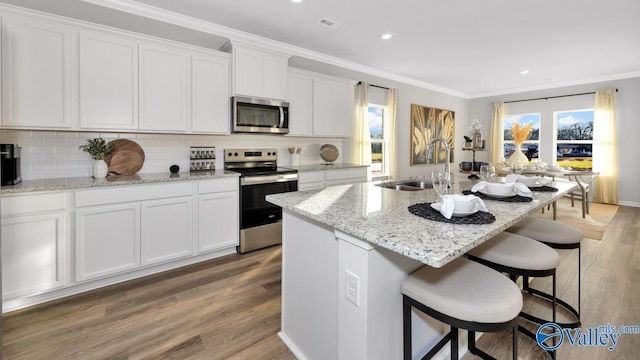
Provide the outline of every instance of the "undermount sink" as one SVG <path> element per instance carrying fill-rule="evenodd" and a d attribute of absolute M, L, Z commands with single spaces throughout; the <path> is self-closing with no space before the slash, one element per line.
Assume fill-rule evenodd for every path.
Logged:
<path fill-rule="evenodd" d="M 376 184 L 376 186 L 395 190 L 404 191 L 418 191 L 431 188 L 433 187 L 431 183 L 426 181 L 414 180 L 406 180 L 408 181 L 391 182 Z"/>

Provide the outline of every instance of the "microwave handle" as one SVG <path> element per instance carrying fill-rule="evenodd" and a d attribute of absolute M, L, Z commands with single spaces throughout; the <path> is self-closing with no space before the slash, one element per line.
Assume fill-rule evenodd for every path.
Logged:
<path fill-rule="evenodd" d="M 284 110 L 283 107 L 279 107 L 280 117 L 279 129 L 280 127 L 281 129 L 284 125 L 285 118 L 284 114 Z"/>

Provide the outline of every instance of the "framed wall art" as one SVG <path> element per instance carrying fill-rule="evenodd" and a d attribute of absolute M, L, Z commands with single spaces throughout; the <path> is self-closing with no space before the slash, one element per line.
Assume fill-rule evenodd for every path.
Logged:
<path fill-rule="evenodd" d="M 454 111 L 434 108 L 413 104 L 411 106 L 411 148 L 410 165 L 440 164 L 448 161 L 452 163 L 454 160 L 454 142 L 455 116 Z M 442 138 L 449 144 L 450 150 L 450 158 L 446 159 L 446 155 L 445 146 L 440 142 L 435 143 L 433 155 L 429 161 L 427 158 L 427 152 L 430 142 L 436 138 Z"/>

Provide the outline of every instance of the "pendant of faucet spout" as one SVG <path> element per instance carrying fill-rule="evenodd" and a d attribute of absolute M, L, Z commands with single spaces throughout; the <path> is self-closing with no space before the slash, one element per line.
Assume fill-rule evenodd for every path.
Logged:
<path fill-rule="evenodd" d="M 450 147 L 448 143 L 445 139 L 441 138 L 435 138 L 430 141 L 428 148 L 427 159 L 431 159 L 433 153 L 433 149 L 436 142 L 440 142 L 444 144 L 445 149 L 446 153 L 446 160 L 444 166 L 444 170 L 446 174 L 450 173 L 449 163 L 450 155 Z"/>

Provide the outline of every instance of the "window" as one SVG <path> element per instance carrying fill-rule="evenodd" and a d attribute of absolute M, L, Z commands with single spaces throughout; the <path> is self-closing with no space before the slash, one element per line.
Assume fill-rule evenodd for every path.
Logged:
<path fill-rule="evenodd" d="M 516 149 L 515 143 L 513 141 L 513 136 L 511 129 L 515 122 L 519 122 L 520 125 L 524 125 L 530 122 L 532 127 L 530 134 L 526 141 L 521 146 L 518 150 L 523 152 L 529 160 L 539 158 L 540 128 L 540 113 L 534 113 L 532 114 L 526 114 L 506 115 L 504 118 L 504 126 L 503 130 L 504 135 L 503 142 L 504 156 L 507 160 Z"/>
<path fill-rule="evenodd" d="M 556 129 L 556 161 L 558 166 L 569 167 L 584 170 L 592 170 L 592 164 L 593 131 L 594 119 L 594 109 L 582 110 L 555 112 L 554 114 Z"/>
<path fill-rule="evenodd" d="M 388 107 L 374 104 L 369 104 L 368 113 L 368 123 L 371 140 L 371 167 L 372 175 L 377 176 L 385 175 L 387 171 L 386 158 L 387 160 L 386 151 L 386 143 L 384 134 L 385 120 L 385 116 Z"/>

